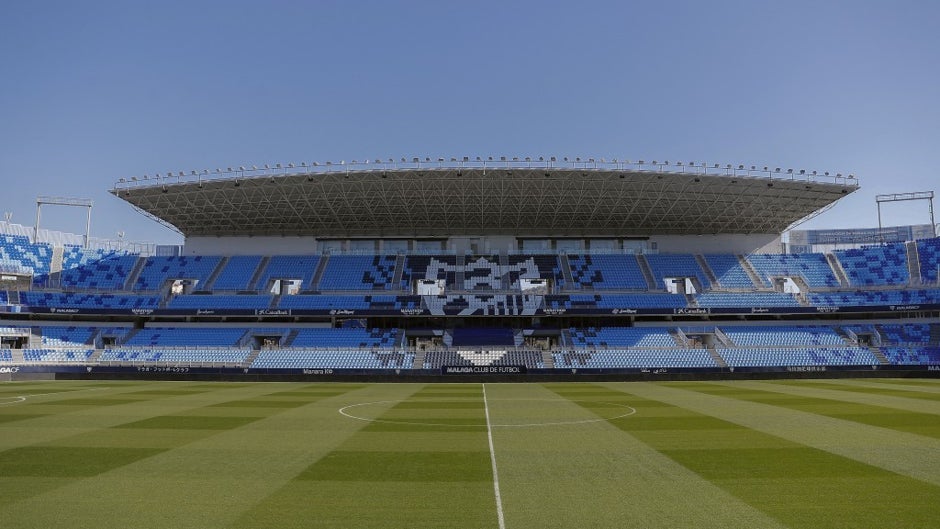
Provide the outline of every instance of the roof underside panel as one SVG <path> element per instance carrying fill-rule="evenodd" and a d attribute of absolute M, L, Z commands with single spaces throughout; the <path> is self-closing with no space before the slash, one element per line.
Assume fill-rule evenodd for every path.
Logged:
<path fill-rule="evenodd" d="M 529 170 L 434 169 L 414 171 L 372 171 L 277 175 L 273 177 L 219 180 L 112 189 L 113 194 L 176 228 L 186 236 L 222 236 L 226 235 L 348 237 L 407 237 L 472 235 L 557 236 L 595 236 L 777 233 L 855 190 L 858 186 L 779 179 L 665 173 L 554 169 Z"/>

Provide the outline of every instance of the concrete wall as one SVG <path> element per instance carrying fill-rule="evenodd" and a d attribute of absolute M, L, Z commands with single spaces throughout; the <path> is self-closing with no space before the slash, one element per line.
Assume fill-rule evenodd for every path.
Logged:
<path fill-rule="evenodd" d="M 779 234 L 761 234 L 759 235 L 723 235 L 679 236 L 650 236 L 650 243 L 656 243 L 658 253 L 714 254 L 721 253 L 741 254 L 756 253 L 783 253 Z"/>
<path fill-rule="evenodd" d="M 321 253 L 327 249 L 337 252 L 353 251 L 367 253 L 396 253 L 402 241 L 397 241 L 388 252 L 383 251 L 381 241 L 377 239 L 361 240 L 340 240 L 334 239 L 319 241 L 314 237 L 261 237 L 232 236 L 228 237 L 192 237 L 187 239 L 183 251 L 183 255 L 292 255 Z M 753 235 L 694 235 L 688 236 L 654 235 L 643 241 L 597 238 L 596 244 L 586 244 L 581 240 L 566 238 L 556 240 L 556 249 L 569 248 L 569 252 L 578 252 L 587 247 L 600 252 L 608 250 L 617 254 L 623 250 L 607 248 L 611 246 L 646 246 L 647 250 L 660 253 L 732 253 L 736 254 L 759 253 L 783 253 L 779 235 L 773 234 Z M 491 236 L 487 237 L 454 237 L 447 240 L 442 253 L 469 253 L 492 254 L 503 252 L 519 252 L 520 246 L 515 236 Z M 416 240 L 405 241 L 412 249 L 422 245 Z"/>

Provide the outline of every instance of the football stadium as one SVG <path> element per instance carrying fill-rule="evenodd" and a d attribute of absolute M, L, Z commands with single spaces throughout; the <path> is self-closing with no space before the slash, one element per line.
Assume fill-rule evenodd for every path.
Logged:
<path fill-rule="evenodd" d="M 647 527 L 934 527 L 940 517 L 940 244 L 932 216 L 929 226 L 847 230 L 815 239 L 791 230 L 860 188 L 856 177 L 775 167 L 581 158 L 460 157 L 245 166 L 120 178 L 110 191 L 121 202 L 184 236 L 182 246 L 111 245 L 72 235 L 5 223 L 0 238 L 0 444 L 0 522 L 5 527 Z"/>

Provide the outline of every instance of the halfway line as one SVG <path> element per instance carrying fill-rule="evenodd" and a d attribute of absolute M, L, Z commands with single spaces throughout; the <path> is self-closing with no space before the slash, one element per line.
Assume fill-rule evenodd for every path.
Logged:
<path fill-rule="evenodd" d="M 494 490 L 498 519 L 498 524 L 500 529 L 505 529 L 505 524 L 498 477 L 498 473 L 491 425 L 486 394 L 485 384 L 482 384 L 482 388 L 484 404 L 490 455 L 491 457 L 494 486 Z"/>

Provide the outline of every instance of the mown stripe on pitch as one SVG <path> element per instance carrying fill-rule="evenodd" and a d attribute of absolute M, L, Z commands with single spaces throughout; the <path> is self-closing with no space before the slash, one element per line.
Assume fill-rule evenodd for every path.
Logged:
<path fill-rule="evenodd" d="M 750 384 L 746 386 L 732 386 L 714 383 L 700 383 L 686 386 L 671 386 L 698 392 L 757 403 L 771 405 L 842 420 L 936 438 L 940 438 L 940 417 L 934 414 L 909 411 L 891 407 L 871 405 L 826 398 L 822 398 L 779 391 L 774 391 L 773 384 L 763 384 L 767 389 L 759 389 Z"/>
<path fill-rule="evenodd" d="M 600 395 L 591 398 L 602 401 L 628 394 L 639 414 L 656 414 L 665 418 L 660 431 L 635 426 L 629 418 L 609 421 L 614 425 L 749 504 L 792 527 L 933 527 L 940 516 L 940 487 L 819 449 L 797 444 L 792 441 L 659 401 L 652 405 L 650 400 L 630 392 L 625 384 L 622 391 L 610 390 L 610 398 Z M 712 418 L 715 425 L 724 424 L 721 428 L 709 430 L 707 437 L 697 438 L 698 428 L 686 429 L 682 424 L 687 419 L 701 421 L 703 416 Z M 573 401 L 592 411 L 597 406 L 580 394 L 559 388 L 554 391 L 563 396 L 573 395 Z M 676 449 L 676 436 L 682 436 L 691 447 Z"/>
<path fill-rule="evenodd" d="M 367 424 L 329 452 L 310 464 L 279 490 L 248 511 L 238 520 L 237 527 L 265 527 L 306 526 L 309 522 L 318 527 L 489 527 L 495 524 L 496 517 L 492 497 L 492 479 L 481 390 L 476 392 L 478 402 L 453 399 L 453 392 L 462 396 L 468 393 L 465 385 L 451 393 L 425 386 L 410 396 L 370 418 L 391 423 L 375 422 Z M 449 393 L 439 405 L 428 400 L 429 394 Z M 358 414 L 368 416 L 370 410 L 360 408 L 356 408 Z M 473 436 L 477 443 L 472 443 L 466 436 Z"/>

